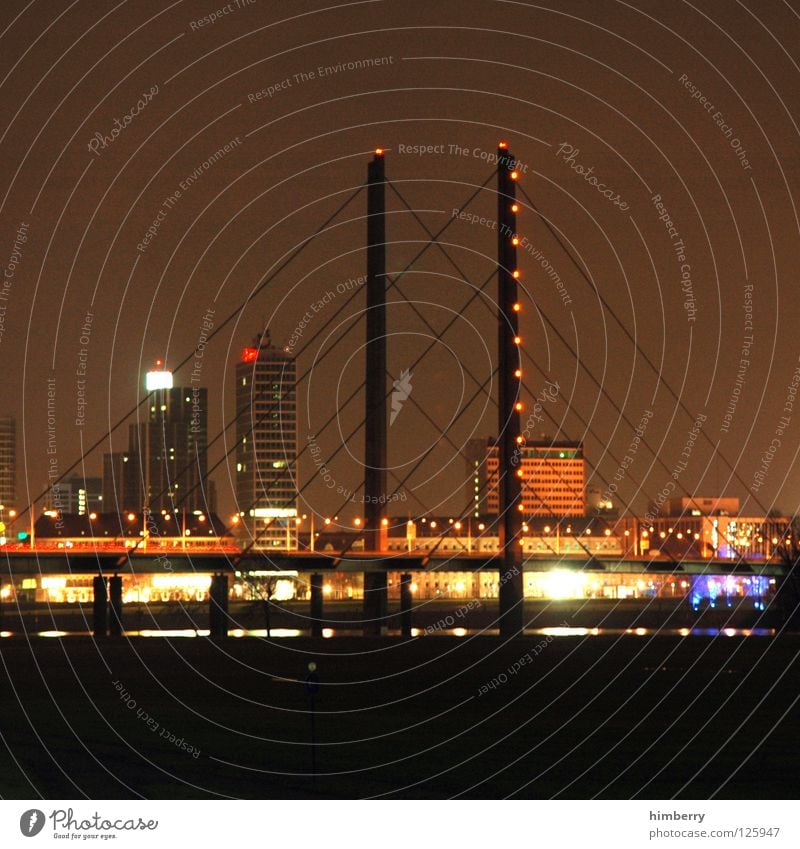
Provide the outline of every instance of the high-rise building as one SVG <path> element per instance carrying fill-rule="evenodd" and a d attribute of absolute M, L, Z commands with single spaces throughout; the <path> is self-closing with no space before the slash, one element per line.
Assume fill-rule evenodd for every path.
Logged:
<path fill-rule="evenodd" d="M 138 470 L 137 488 L 140 495 L 138 509 L 148 506 L 155 511 L 174 508 L 207 510 L 205 488 L 207 480 L 207 390 L 201 387 L 174 387 L 171 372 L 164 370 L 148 371 L 145 385 L 149 393 L 146 420 L 129 425 L 129 455 L 136 455 Z"/>
<path fill-rule="evenodd" d="M 516 469 L 522 471 L 522 500 L 524 516 L 576 516 L 585 514 L 585 462 L 581 443 L 561 441 L 536 440 L 525 443 L 520 449 Z M 466 452 L 469 478 L 468 489 L 473 505 L 472 514 L 497 514 L 499 510 L 498 476 L 499 460 L 497 442 L 491 439 L 473 439 L 468 442 Z"/>
<path fill-rule="evenodd" d="M 236 485 L 237 509 L 248 532 L 256 542 L 267 546 L 284 544 L 291 532 L 297 503 L 296 460 L 297 449 L 296 362 L 289 353 L 271 344 L 269 332 L 254 339 L 253 346 L 245 348 L 236 367 L 237 448 L 236 453 Z"/>
<path fill-rule="evenodd" d="M 6 510 L 16 507 L 16 423 L 13 417 L 0 418 L 0 502 Z"/>
<path fill-rule="evenodd" d="M 142 507 L 142 500 L 140 482 L 140 471 L 138 455 L 127 451 L 104 454 L 102 491 L 103 495 L 104 510 L 110 512 L 140 511 Z"/>

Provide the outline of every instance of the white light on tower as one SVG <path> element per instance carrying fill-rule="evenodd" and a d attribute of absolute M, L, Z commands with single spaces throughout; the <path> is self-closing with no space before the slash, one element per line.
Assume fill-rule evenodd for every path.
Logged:
<path fill-rule="evenodd" d="M 173 388 L 173 376 L 172 372 L 161 368 L 163 362 L 159 359 L 156 363 L 158 369 L 147 372 L 145 379 L 145 387 L 148 392 L 158 390 Z"/>

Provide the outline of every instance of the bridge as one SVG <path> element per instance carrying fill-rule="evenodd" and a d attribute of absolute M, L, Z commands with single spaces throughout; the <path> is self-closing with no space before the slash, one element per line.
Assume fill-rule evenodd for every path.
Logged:
<path fill-rule="evenodd" d="M 484 191 L 492 191 L 496 201 L 497 261 L 492 274 L 482 284 L 472 283 L 474 294 L 464 309 L 496 278 L 497 369 L 484 381 L 463 367 L 477 388 L 472 399 L 486 394 L 497 409 L 498 492 L 497 551 L 451 551 L 444 543 L 444 537 L 425 551 L 389 551 L 386 506 L 390 501 L 387 484 L 387 409 L 392 390 L 388 389 L 386 295 L 390 287 L 398 288 L 403 274 L 431 247 L 441 251 L 463 280 L 470 281 L 439 239 L 453 219 L 433 234 L 385 172 L 386 151 L 377 149 L 368 165 L 366 185 L 367 231 L 365 378 L 364 437 L 364 515 L 362 532 L 365 551 L 355 551 L 353 540 L 337 551 L 260 550 L 256 537 L 237 546 L 217 538 L 200 544 L 142 539 L 130 544 L 107 540 L 88 551 L 85 543 L 37 540 L 35 547 L 7 546 L 1 549 L 11 581 L 22 576 L 92 576 L 96 633 L 107 632 L 109 611 L 114 633 L 121 633 L 123 576 L 202 574 L 211 575 L 209 594 L 213 634 L 224 634 L 230 577 L 288 573 L 307 574 L 311 619 L 322 621 L 324 576 L 331 572 L 362 575 L 365 632 L 382 633 L 386 617 L 389 573 L 398 573 L 403 621 L 409 624 L 415 575 L 430 573 L 493 573 L 498 594 L 500 635 L 509 637 L 522 632 L 526 576 L 555 572 L 582 574 L 683 576 L 749 582 L 760 598 L 764 580 L 773 585 L 785 572 L 779 555 L 758 562 L 737 553 L 734 559 L 701 559 L 603 555 L 587 540 L 574 536 L 579 552 L 559 553 L 552 540 L 544 540 L 548 552 L 534 554 L 526 549 L 522 494 L 526 485 L 519 460 L 529 435 L 520 422 L 525 411 L 523 374 L 529 366 L 545 374 L 524 346 L 518 324 L 525 305 L 518 289 L 523 277 L 516 252 L 522 241 L 517 218 L 527 211 L 539 218 L 595 292 L 596 287 L 521 186 L 515 158 L 506 142 L 498 143 L 494 190 L 487 189 L 491 176 L 466 199 L 462 212 Z M 392 277 L 386 273 L 386 192 L 388 187 L 422 227 L 428 241 L 404 271 Z M 544 320 L 616 409 L 613 399 L 546 315 Z M 254 290 L 251 299 L 314 240 L 312 235 Z M 692 415 L 662 375 L 657 376 L 684 415 Z M 314 234 L 324 231 L 344 208 L 361 193 L 359 188 Z M 438 343 L 454 323 L 438 331 L 414 308 Z M 652 369 L 656 369 L 637 341 L 626 331 L 638 353 Z M 399 485 L 395 494 L 428 456 L 429 450 Z M 588 433 L 594 434 L 591 424 L 574 411 Z M 564 426 L 544 410 L 565 437 Z M 496 378 L 498 387 L 496 398 L 488 391 Z M 655 450 L 655 463 L 670 471 Z M 255 505 L 238 505 L 243 516 Z M 621 323 L 599 292 L 604 307 Z M 474 508 L 470 500 L 461 515 L 467 515 Z M 636 429 L 622 410 L 619 418 Z M 722 457 L 740 482 L 736 468 Z M 629 470 L 631 484 L 642 486 Z M 602 483 L 603 479 L 597 468 L 592 471 Z M 440 438 L 453 443 L 446 431 Z M 682 589 L 691 592 L 690 579 Z M 529 293 L 528 303 L 538 309 Z"/>

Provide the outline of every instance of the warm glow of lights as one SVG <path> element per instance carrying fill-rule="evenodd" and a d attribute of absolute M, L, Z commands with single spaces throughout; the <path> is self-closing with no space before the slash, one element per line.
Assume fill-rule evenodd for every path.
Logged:
<path fill-rule="evenodd" d="M 513 180 L 517 180 L 519 176 L 517 171 L 512 171 L 510 174 L 510 178 Z"/>
<path fill-rule="evenodd" d="M 324 524 L 326 525 L 330 525 L 331 523 L 331 519 L 329 518 L 325 518 L 324 520 Z"/>
<path fill-rule="evenodd" d="M 521 513 L 524 509 L 524 505 L 521 503 L 519 503 L 517 508 Z"/>
<path fill-rule="evenodd" d="M 434 520 L 430 522 L 430 526 L 433 530 L 434 529 L 437 527 L 437 524 L 435 520 Z"/>
<path fill-rule="evenodd" d="M 256 361 L 258 357 L 258 349 L 251 347 L 247 347 L 242 350 L 241 359 L 241 363 L 248 363 Z"/>
<path fill-rule="evenodd" d="M 9 515 L 12 519 L 17 516 L 17 511 L 13 509 L 9 511 Z"/>
<path fill-rule="evenodd" d="M 519 434 L 516 438 L 516 440 L 517 444 L 521 444 L 524 442 L 524 438 L 520 435 Z"/>
<path fill-rule="evenodd" d="M 523 405 L 521 402 L 517 402 L 515 405 L 515 408 L 518 412 L 523 410 Z"/>
<path fill-rule="evenodd" d="M 515 203 L 511 205 L 511 212 L 513 213 L 517 213 L 519 209 L 519 205 Z"/>
<path fill-rule="evenodd" d="M 97 519 L 97 515 L 95 512 L 91 512 L 89 515 L 89 519 L 92 520 L 92 521 Z"/>
<path fill-rule="evenodd" d="M 517 472 L 517 476 L 521 478 L 524 476 L 524 473 L 522 469 L 518 469 Z"/>
<path fill-rule="evenodd" d="M 521 337 L 519 336 L 515 336 L 514 339 L 514 344 L 519 345 L 521 344 Z"/>
<path fill-rule="evenodd" d="M 465 591 L 465 584 L 461 581 L 460 581 L 456 583 L 455 588 L 457 592 L 462 593 Z"/>
<path fill-rule="evenodd" d="M 521 275 L 520 270 L 516 269 L 512 272 L 512 275 L 515 279 L 519 279 Z"/>
<path fill-rule="evenodd" d="M 388 518 L 384 518 L 381 520 L 381 524 L 383 527 L 387 527 L 389 523 L 389 522 Z"/>
<path fill-rule="evenodd" d="M 412 582 L 409 586 L 409 588 L 410 592 L 414 593 L 417 591 L 418 587 L 416 583 Z"/>
<path fill-rule="evenodd" d="M 503 141 L 502 141 L 498 143 L 498 147 L 501 149 L 506 149 L 508 146 L 507 142 Z"/>
<path fill-rule="evenodd" d="M 517 236 L 513 236 L 511 240 L 512 241 L 512 245 L 517 246 L 519 245 L 519 239 Z"/>
<path fill-rule="evenodd" d="M 323 594 L 326 595 L 330 595 L 332 592 L 332 587 L 330 584 L 327 584 L 323 585 Z"/>
<path fill-rule="evenodd" d="M 481 531 L 485 530 L 485 524 L 483 523 L 479 523 L 478 528 L 479 531 Z"/>
<path fill-rule="evenodd" d="M 520 378 L 522 377 L 522 373 L 521 369 L 516 369 L 515 372 L 515 377 Z"/>
<path fill-rule="evenodd" d="M 354 525 L 358 527 L 361 526 L 362 522 L 361 518 L 358 518 L 358 517 L 354 519 Z"/>
<path fill-rule="evenodd" d="M 376 148 L 375 151 L 375 155 L 378 156 L 383 156 L 384 152 L 384 148 Z"/>
<path fill-rule="evenodd" d="M 587 576 L 583 573 L 564 570 L 554 570 L 543 575 L 542 581 L 545 597 L 553 599 L 579 598 L 584 596 L 587 580 Z"/>
<path fill-rule="evenodd" d="M 516 302 L 513 306 L 513 310 L 516 312 L 518 312 L 521 310 L 521 306 L 519 302 Z"/>
<path fill-rule="evenodd" d="M 461 522 L 455 522 L 454 524 L 454 528 L 457 530 L 461 530 L 462 526 Z"/>
<path fill-rule="evenodd" d="M 134 521 L 136 518 L 135 514 L 133 513 L 128 513 L 127 517 L 128 521 Z"/>
<path fill-rule="evenodd" d="M 151 585 L 153 589 L 162 589 L 166 590 L 175 589 L 181 589 L 194 591 L 201 590 L 206 590 L 210 587 L 211 581 L 211 576 L 207 574 L 189 574 L 154 575 L 151 579 Z"/>
<path fill-rule="evenodd" d="M 240 520 L 240 518 L 238 515 L 234 515 L 232 518 L 232 524 L 238 524 Z"/>
<path fill-rule="evenodd" d="M 548 525 L 547 524 L 544 528 L 544 532 L 548 534 L 550 533 L 551 529 L 552 528 Z"/>

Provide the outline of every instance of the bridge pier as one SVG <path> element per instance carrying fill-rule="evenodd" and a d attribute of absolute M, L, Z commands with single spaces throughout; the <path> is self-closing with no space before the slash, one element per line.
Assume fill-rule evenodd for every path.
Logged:
<path fill-rule="evenodd" d="M 385 636 L 387 632 L 388 589 L 387 572 L 364 572 L 363 631 L 364 636 Z"/>
<path fill-rule="evenodd" d="M 96 575 L 93 580 L 93 632 L 95 637 L 104 637 L 108 635 L 108 603 L 107 586 L 105 577 L 101 575 Z"/>
<path fill-rule="evenodd" d="M 122 636 L 123 632 L 123 607 L 122 584 L 122 577 L 115 575 L 109 579 L 110 599 L 110 615 L 109 632 L 111 636 Z"/>
<path fill-rule="evenodd" d="M 228 636 L 228 577 L 224 572 L 212 575 L 209 597 L 209 629 L 211 638 L 224 638 Z"/>
<path fill-rule="evenodd" d="M 408 573 L 403 573 L 400 578 L 400 605 L 401 633 L 404 638 L 410 638 L 412 629 L 412 605 L 413 601 L 411 587 L 412 576 Z"/>
<path fill-rule="evenodd" d="M 323 575 L 319 573 L 313 573 L 310 578 L 310 607 L 311 633 L 312 637 L 322 637 L 323 625 Z"/>

